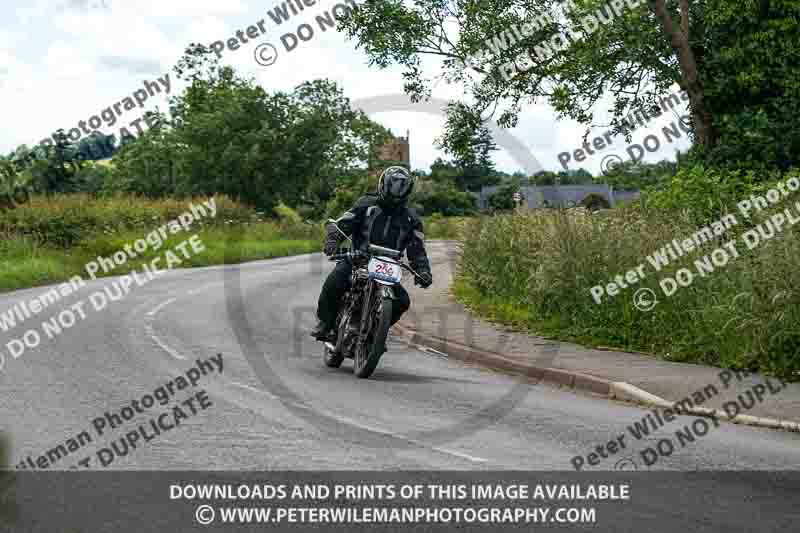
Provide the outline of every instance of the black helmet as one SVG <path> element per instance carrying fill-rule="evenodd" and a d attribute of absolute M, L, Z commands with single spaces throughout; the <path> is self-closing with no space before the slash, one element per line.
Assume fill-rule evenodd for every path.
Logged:
<path fill-rule="evenodd" d="M 378 193 L 382 202 L 392 205 L 399 205 L 405 203 L 413 192 L 414 184 L 414 178 L 406 168 L 399 166 L 392 166 L 385 169 L 380 177 L 378 185 Z"/>

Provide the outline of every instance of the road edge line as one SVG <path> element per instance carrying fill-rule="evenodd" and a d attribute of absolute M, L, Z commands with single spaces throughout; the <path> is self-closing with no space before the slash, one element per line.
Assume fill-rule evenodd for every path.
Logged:
<path fill-rule="evenodd" d="M 451 340 L 446 340 L 421 333 L 401 320 L 392 327 L 400 335 L 408 338 L 408 342 L 426 347 L 446 354 L 454 359 L 470 363 L 475 363 L 493 369 L 511 372 L 553 384 L 586 391 L 616 400 L 627 401 L 651 407 L 673 408 L 676 404 L 626 382 L 615 382 L 594 376 L 578 372 L 526 364 L 502 355 L 462 344 Z M 800 433 L 800 422 L 743 415 L 729 417 L 721 410 L 694 407 L 689 409 L 681 409 L 681 414 L 710 417 L 738 424 L 771 429 L 781 429 Z"/>

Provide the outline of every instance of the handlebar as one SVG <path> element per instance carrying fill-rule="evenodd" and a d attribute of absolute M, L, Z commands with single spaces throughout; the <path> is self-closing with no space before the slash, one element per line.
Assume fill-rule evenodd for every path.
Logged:
<path fill-rule="evenodd" d="M 372 254 L 367 253 L 360 250 L 354 250 L 329 256 L 329 261 L 337 261 L 349 259 L 367 259 L 372 257 Z M 411 267 L 398 261 L 392 261 L 393 263 L 398 265 L 411 273 L 415 276 L 420 276 Z"/>
<path fill-rule="evenodd" d="M 369 255 L 359 250 L 354 251 L 350 251 L 329 256 L 329 261 L 336 261 L 350 259 L 366 258 Z"/>

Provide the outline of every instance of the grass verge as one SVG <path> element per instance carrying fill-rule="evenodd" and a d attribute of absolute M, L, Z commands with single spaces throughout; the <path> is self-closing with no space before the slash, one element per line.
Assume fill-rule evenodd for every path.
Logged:
<path fill-rule="evenodd" d="M 78 274 L 87 279 L 86 264 L 100 257 L 109 257 L 186 211 L 189 202 L 140 200 L 136 199 L 98 200 L 72 195 L 48 199 L 38 199 L 30 205 L 8 213 L 0 214 L 0 227 L 3 231 L 0 243 L 0 291 L 8 291 L 62 282 Z M 319 251 L 322 235 L 320 226 L 284 220 L 264 220 L 254 211 L 224 199 L 218 199 L 218 212 L 216 217 L 199 222 L 188 230 L 170 236 L 158 245 L 150 245 L 143 253 L 112 270 L 98 272 L 98 276 L 122 275 L 134 270 L 140 270 L 143 266 L 196 233 L 205 249 L 188 257 L 175 253 L 181 261 L 177 268 L 196 267 L 237 263 Z"/>
<path fill-rule="evenodd" d="M 800 380 L 800 268 L 800 226 L 788 227 L 749 251 L 740 237 L 773 213 L 765 213 L 734 228 L 695 251 L 656 271 L 646 258 L 674 239 L 682 240 L 699 230 L 693 221 L 680 213 L 659 211 L 633 206 L 596 215 L 573 215 L 562 211 L 488 217 L 474 221 L 464 234 L 463 249 L 453 291 L 458 300 L 482 316 L 529 333 L 595 346 L 608 346 L 630 351 L 653 353 L 668 360 L 764 372 L 791 381 Z M 639 265 L 644 265 L 645 278 L 597 304 L 591 295 L 591 287 L 606 284 Z M 695 261 L 735 238 L 739 256 L 701 276 Z M 667 298 L 658 284 L 666 277 L 674 277 L 679 269 L 694 271 L 694 281 Z M 639 311 L 634 304 L 634 294 L 640 288 L 650 288 L 660 301 L 651 312 Z"/>

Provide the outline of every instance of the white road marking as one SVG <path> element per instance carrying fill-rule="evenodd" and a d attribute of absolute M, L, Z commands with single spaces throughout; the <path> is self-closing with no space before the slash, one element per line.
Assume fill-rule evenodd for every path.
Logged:
<path fill-rule="evenodd" d="M 177 297 L 173 297 L 162 302 L 148 312 L 146 314 L 145 332 L 157 345 L 170 355 L 179 360 L 185 360 L 185 357 L 161 340 L 155 333 L 151 322 L 159 311 L 177 300 Z M 193 291 L 188 292 L 188 294 L 194 294 L 205 290 L 216 284 L 209 284 Z"/>
<path fill-rule="evenodd" d="M 159 311 L 176 300 L 176 298 L 171 298 L 161 303 L 153 309 L 146 314 L 146 316 L 151 317 L 155 316 Z"/>
<path fill-rule="evenodd" d="M 483 458 L 474 456 L 446 448 L 436 447 L 434 450 L 466 459 L 473 462 L 481 462 L 483 463 L 488 462 L 488 459 Z"/>
<path fill-rule="evenodd" d="M 145 331 L 150 338 L 161 348 L 166 352 L 175 358 L 179 360 L 185 360 L 186 358 L 161 340 L 155 333 L 150 323 L 145 323 Z"/>
<path fill-rule="evenodd" d="M 317 410 L 321 413 L 330 418 L 357 428 L 408 442 L 412 444 L 444 454 L 473 462 L 486 463 L 487 459 L 442 447 L 433 447 L 421 441 L 415 440 L 398 433 L 374 426 L 367 425 L 355 420 L 324 410 Z M 145 332 L 160 348 L 178 360 L 185 360 L 185 357 L 165 343 L 155 334 L 152 324 L 155 314 L 178 299 L 174 297 L 162 302 L 146 314 Z M 281 398 L 267 391 L 236 382 L 230 382 L 233 386 L 248 390 L 268 397 L 273 400 L 283 401 Z M 438 356 L 447 358 L 446 354 L 420 346 L 424 351 Z M 192 295 L 201 292 L 217 284 L 211 284 L 186 293 Z M 312 410 L 311 406 L 297 402 L 290 402 L 294 407 Z"/>
<path fill-rule="evenodd" d="M 357 428 L 389 437 L 405 441 L 423 448 L 430 449 L 443 454 L 449 455 L 473 462 L 485 463 L 489 460 L 447 448 L 441 447 L 434 447 L 424 442 L 409 438 L 401 434 L 375 426 L 366 424 L 348 417 L 342 416 L 332 412 L 322 409 L 316 410 L 328 417 L 343 423 Z M 239 383 L 233 382 L 232 385 L 257 393 L 262 394 L 274 400 L 281 400 L 279 397 L 267 391 Z M 306 404 L 301 404 L 297 402 L 289 402 L 295 407 L 307 409 L 314 409 Z"/>
<path fill-rule="evenodd" d="M 156 334 L 152 325 L 152 321 L 158 312 L 168 305 L 174 302 L 177 298 L 174 297 L 162 302 L 146 314 L 145 331 L 146 333 L 159 347 L 170 355 L 179 360 L 185 360 L 186 358 L 161 340 Z"/>
<path fill-rule="evenodd" d="M 280 400 L 277 396 L 265 390 L 256 388 L 246 385 L 235 382 L 230 383 L 234 386 L 242 388 L 261 394 L 265 395 L 275 400 Z"/>

